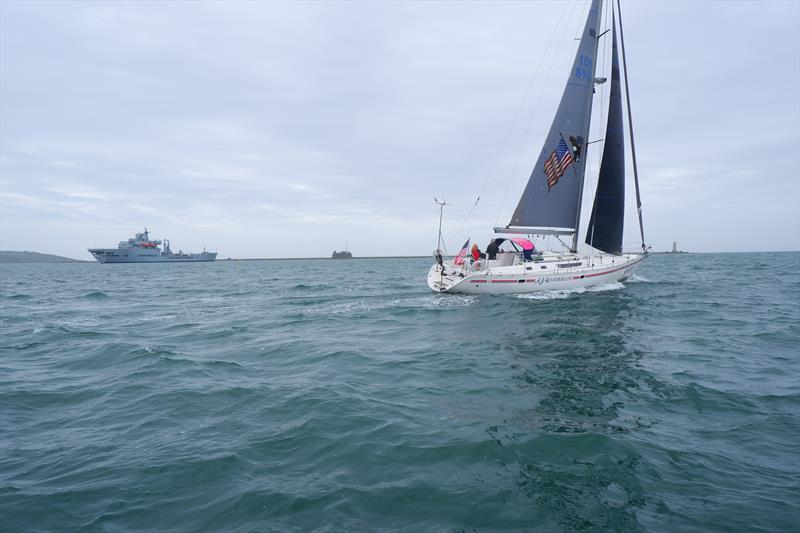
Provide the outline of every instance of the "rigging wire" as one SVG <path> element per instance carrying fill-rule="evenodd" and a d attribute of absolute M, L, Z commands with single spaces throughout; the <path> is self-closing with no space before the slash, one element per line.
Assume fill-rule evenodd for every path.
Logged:
<path fill-rule="evenodd" d="M 580 45 L 580 41 L 583 34 L 583 28 L 585 24 L 586 20 L 588 16 L 588 12 L 591 7 L 591 0 L 584 0 L 584 6 L 577 20 L 577 26 L 575 32 L 573 47 L 573 56 L 576 52 Z"/>
<path fill-rule="evenodd" d="M 544 54 L 540 60 L 539 64 L 529 82 L 527 88 L 506 133 L 499 149 L 492 163 L 476 199 L 454 233 L 450 240 L 451 244 L 454 243 L 465 223 L 470 218 L 482 195 L 491 177 L 510 136 L 530 93 L 532 87 L 538 76 L 547 54 Z M 570 3 L 566 3 L 558 22 L 554 28 L 547 46 L 548 51 Z M 542 92 L 545 90 L 543 86 Z"/>

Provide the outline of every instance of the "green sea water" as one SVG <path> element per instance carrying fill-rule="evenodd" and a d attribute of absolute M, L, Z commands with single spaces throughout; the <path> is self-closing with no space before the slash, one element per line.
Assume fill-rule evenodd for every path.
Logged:
<path fill-rule="evenodd" d="M 101 264 L 0 265 L 0 531 L 797 531 L 800 523 L 800 253 L 656 255 L 648 259 L 634 279 L 588 291 L 550 292 L 525 297 L 440 295 L 428 291 L 424 280 L 431 261 L 418 259 L 221 262 L 202 264 Z"/>

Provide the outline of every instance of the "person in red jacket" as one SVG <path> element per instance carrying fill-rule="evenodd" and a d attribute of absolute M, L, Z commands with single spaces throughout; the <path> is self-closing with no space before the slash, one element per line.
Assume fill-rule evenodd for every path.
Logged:
<path fill-rule="evenodd" d="M 473 244 L 471 250 L 471 254 L 474 260 L 477 261 L 481 258 L 481 253 L 479 248 L 477 244 Z"/>

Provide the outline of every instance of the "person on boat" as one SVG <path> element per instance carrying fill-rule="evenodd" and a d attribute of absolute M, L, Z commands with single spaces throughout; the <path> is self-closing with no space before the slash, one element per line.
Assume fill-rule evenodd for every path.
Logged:
<path fill-rule="evenodd" d="M 495 239 L 492 239 L 487 246 L 486 251 L 487 256 L 489 260 L 496 260 L 497 252 L 498 254 L 499 249 L 498 245 Z"/>
<path fill-rule="evenodd" d="M 471 254 L 474 260 L 477 261 L 481 259 L 481 255 L 482 255 L 478 246 L 475 242 L 472 246 L 471 250 Z"/>
<path fill-rule="evenodd" d="M 534 249 L 523 249 L 523 256 L 525 261 L 532 261 L 532 255 L 534 251 Z"/>

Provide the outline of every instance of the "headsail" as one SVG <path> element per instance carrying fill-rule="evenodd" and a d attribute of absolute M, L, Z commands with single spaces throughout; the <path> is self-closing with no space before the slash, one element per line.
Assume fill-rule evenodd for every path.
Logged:
<path fill-rule="evenodd" d="M 586 237 L 586 243 L 595 248 L 613 254 L 620 254 L 622 249 L 625 193 L 625 166 L 623 120 L 620 76 L 616 32 L 616 23 L 612 27 L 612 67 L 608 119 L 604 145 L 604 150 L 599 173 L 597 189 Z"/>
<path fill-rule="evenodd" d="M 577 231 L 586 160 L 586 156 L 598 44 L 598 28 L 602 8 L 601 0 L 592 0 L 588 16 L 568 81 L 552 125 L 522 196 L 510 221 L 510 226 L 558 229 L 565 233 L 572 233 Z"/>

